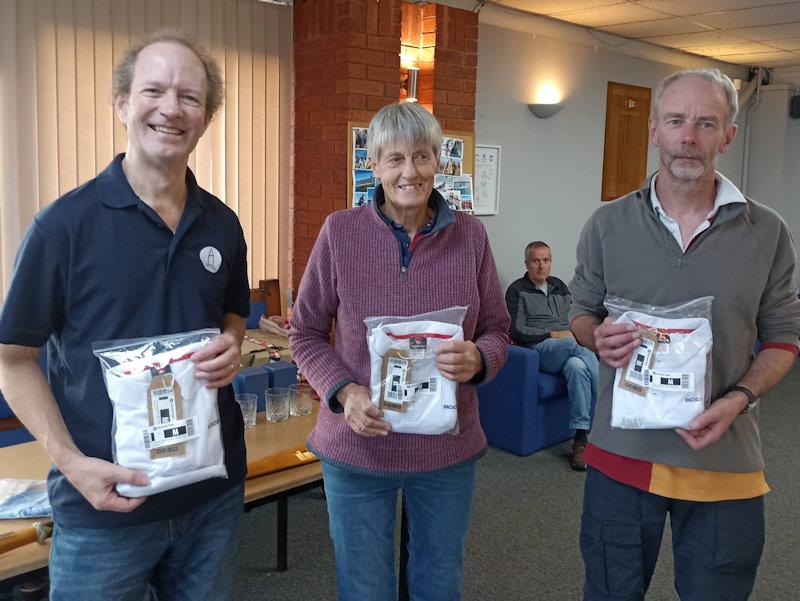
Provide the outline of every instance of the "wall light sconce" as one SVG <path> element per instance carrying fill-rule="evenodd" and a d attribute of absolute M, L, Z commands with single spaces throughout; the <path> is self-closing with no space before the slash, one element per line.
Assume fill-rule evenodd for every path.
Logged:
<path fill-rule="evenodd" d="M 418 90 L 419 68 L 415 67 L 408 67 L 406 79 L 403 83 L 403 88 L 406 90 L 407 94 L 404 100 L 407 102 L 417 102 L 418 98 Z"/>
<path fill-rule="evenodd" d="M 541 119 L 549 118 L 559 112 L 563 107 L 565 103 L 563 101 L 556 103 L 535 103 L 527 104 L 527 107 L 534 116 Z"/>

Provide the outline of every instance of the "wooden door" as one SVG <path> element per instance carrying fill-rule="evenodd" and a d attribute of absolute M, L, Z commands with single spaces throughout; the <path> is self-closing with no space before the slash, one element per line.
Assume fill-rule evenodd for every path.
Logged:
<path fill-rule="evenodd" d="M 606 201 L 615 199 L 639 188 L 646 177 L 648 143 L 648 119 L 650 111 L 651 89 L 613 82 L 608 82 L 605 136 L 601 200 Z"/>

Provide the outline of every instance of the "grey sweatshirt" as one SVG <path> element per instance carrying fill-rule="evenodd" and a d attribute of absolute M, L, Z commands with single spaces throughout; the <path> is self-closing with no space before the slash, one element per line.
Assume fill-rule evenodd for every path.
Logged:
<path fill-rule="evenodd" d="M 713 350 L 712 402 L 739 380 L 750 367 L 757 338 L 766 344 L 798 345 L 800 333 L 800 304 L 793 278 L 796 257 L 789 230 L 776 212 L 754 201 L 721 206 L 710 228 L 699 235 L 684 253 L 651 207 L 649 177 L 642 189 L 600 207 L 583 227 L 578 247 L 576 272 L 569 288 L 572 294 L 571 320 L 585 313 L 605 318 L 604 300 L 608 294 L 641 303 L 668 305 L 707 295 L 715 297 L 712 310 Z M 762 470 L 764 466 L 760 445 L 757 410 L 738 417 L 718 442 L 695 452 L 672 430 L 622 430 L 609 427 L 614 369 L 601 361 L 598 399 L 590 441 L 598 447 L 620 455 L 675 466 L 718 471 L 743 472 Z"/>

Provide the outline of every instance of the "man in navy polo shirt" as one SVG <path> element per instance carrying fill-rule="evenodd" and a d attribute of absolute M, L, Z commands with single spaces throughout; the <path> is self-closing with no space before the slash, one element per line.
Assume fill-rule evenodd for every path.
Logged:
<path fill-rule="evenodd" d="M 230 383 L 239 365 L 240 349 L 249 302 L 245 242 L 236 215 L 219 200 L 199 187 L 187 165 L 189 156 L 222 102 L 222 81 L 215 61 L 180 33 L 161 30 L 132 45 L 114 71 L 114 109 L 127 130 L 127 150 L 93 180 L 63 196 L 36 217 L 19 250 L 12 283 L 0 316 L 0 385 L 13 410 L 47 450 L 55 463 L 47 479 L 55 523 L 50 569 L 52 599 L 128 599 L 140 601 L 151 586 L 160 599 L 227 599 L 241 524 L 245 459 L 241 413 L 234 402 Z M 124 498 L 116 492 L 115 483 L 148 484 L 147 475 L 112 464 L 112 410 L 98 362 L 90 349 L 93 341 L 154 336 L 215 326 L 223 332 L 193 357 L 199 376 L 217 389 L 228 479 L 215 478 L 145 498 Z M 38 365 L 39 351 L 47 341 L 49 386 Z"/>

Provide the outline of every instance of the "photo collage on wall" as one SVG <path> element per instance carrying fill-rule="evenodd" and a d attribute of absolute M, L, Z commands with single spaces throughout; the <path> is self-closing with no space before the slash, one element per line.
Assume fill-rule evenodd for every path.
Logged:
<path fill-rule="evenodd" d="M 446 136 L 442 138 L 441 155 L 434 182 L 434 187 L 447 201 L 452 210 L 465 211 L 473 211 L 473 175 L 462 173 L 462 161 L 464 153 L 464 139 Z M 364 127 L 352 127 L 352 146 L 353 150 L 352 163 L 352 208 L 369 204 L 374 199 L 375 189 L 381 182 L 375 174 L 367 154 L 366 146 L 368 129 Z"/>
<path fill-rule="evenodd" d="M 367 128 L 352 127 L 353 145 L 353 152 L 352 163 L 353 167 L 352 182 L 352 207 L 367 205 L 374 199 L 375 189 L 380 182 L 373 172 L 371 163 L 367 155 L 366 140 L 367 142 Z"/>
<path fill-rule="evenodd" d="M 434 187 L 447 201 L 452 210 L 473 211 L 473 176 L 462 172 L 462 161 L 464 153 L 464 139 L 444 136 L 442 140 L 441 153 L 437 172 L 435 176 Z"/>

